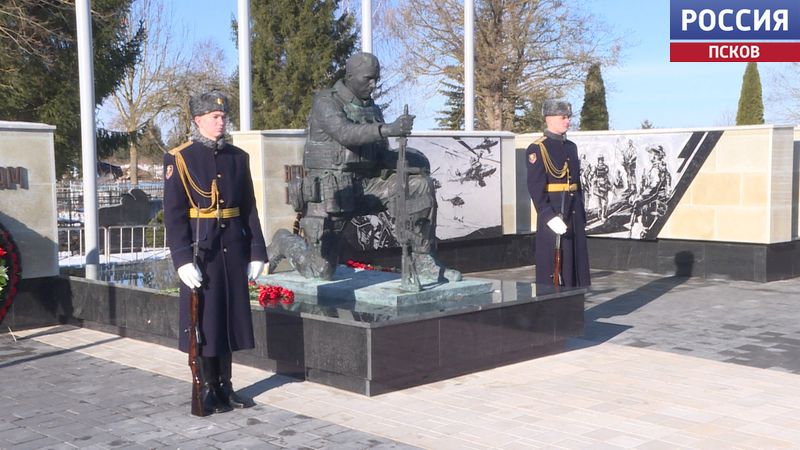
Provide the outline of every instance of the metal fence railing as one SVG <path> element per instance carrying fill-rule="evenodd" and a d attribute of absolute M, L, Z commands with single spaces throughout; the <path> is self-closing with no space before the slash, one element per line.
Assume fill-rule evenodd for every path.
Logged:
<path fill-rule="evenodd" d="M 98 237 L 98 249 L 102 257 L 100 263 L 119 263 L 153 259 L 165 259 L 169 254 L 166 239 L 165 227 L 158 225 L 135 225 L 131 226 L 120 226 L 100 227 Z M 85 265 L 86 250 L 85 245 L 85 231 L 83 227 L 58 227 L 59 249 L 59 264 L 63 266 Z"/>
<path fill-rule="evenodd" d="M 59 224 L 66 225 L 83 223 L 84 200 L 82 183 L 73 181 L 63 181 L 56 184 L 56 199 Z M 128 193 L 135 188 L 144 191 L 150 200 L 163 200 L 163 182 L 141 182 L 135 186 L 128 183 L 101 183 L 97 185 L 97 203 L 98 207 L 110 206 L 120 204 L 122 196 Z"/>

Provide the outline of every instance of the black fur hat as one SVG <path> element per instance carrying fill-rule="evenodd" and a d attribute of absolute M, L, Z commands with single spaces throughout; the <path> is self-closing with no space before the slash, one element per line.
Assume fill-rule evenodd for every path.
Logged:
<path fill-rule="evenodd" d="M 543 117 L 552 116 L 563 116 L 572 117 L 572 110 L 570 102 L 555 100 L 546 100 L 543 105 L 542 112 Z"/>
<path fill-rule="evenodd" d="M 213 90 L 208 92 L 195 95 L 190 98 L 189 104 L 191 117 L 201 116 L 214 111 L 221 111 L 228 115 L 229 109 L 229 101 L 226 95 L 216 90 Z"/>

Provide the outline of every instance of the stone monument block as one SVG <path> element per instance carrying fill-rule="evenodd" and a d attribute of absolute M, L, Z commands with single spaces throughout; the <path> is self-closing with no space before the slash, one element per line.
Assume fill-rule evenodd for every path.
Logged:
<path fill-rule="evenodd" d="M 20 248 L 22 263 L 22 279 L 45 277 L 58 275 L 56 208 L 54 145 L 54 135 L 55 127 L 44 124 L 0 121 L 0 221 L 9 231 Z"/>

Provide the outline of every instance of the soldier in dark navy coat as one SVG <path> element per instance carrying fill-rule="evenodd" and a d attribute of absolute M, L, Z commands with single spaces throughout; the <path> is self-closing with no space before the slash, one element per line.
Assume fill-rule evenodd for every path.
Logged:
<path fill-rule="evenodd" d="M 168 243 L 174 265 L 182 282 L 180 293 L 180 350 L 188 352 L 188 332 L 190 320 L 189 301 L 192 289 L 197 288 L 201 304 L 200 315 L 201 344 L 199 349 L 203 374 L 204 406 L 208 413 L 229 411 L 233 407 L 252 406 L 252 400 L 240 397 L 233 390 L 231 382 L 232 351 L 254 348 L 254 341 L 247 279 L 255 279 L 261 272 L 267 259 L 266 248 L 255 203 L 254 191 L 247 153 L 223 140 L 229 101 L 223 94 L 214 91 L 191 97 L 192 139 L 164 155 L 164 218 Z M 196 262 L 193 245 L 196 240 L 198 245 Z"/>
<path fill-rule="evenodd" d="M 547 100 L 543 108 L 546 126 L 543 136 L 530 145 L 526 151 L 528 189 L 537 213 L 537 224 L 535 257 L 536 283 L 553 283 L 554 257 L 557 235 L 561 236 L 561 258 L 562 264 L 561 277 L 565 286 L 590 286 L 588 253 L 585 229 L 586 218 L 583 192 L 580 183 L 580 161 L 576 145 L 565 138 L 572 112 L 569 102 Z"/>

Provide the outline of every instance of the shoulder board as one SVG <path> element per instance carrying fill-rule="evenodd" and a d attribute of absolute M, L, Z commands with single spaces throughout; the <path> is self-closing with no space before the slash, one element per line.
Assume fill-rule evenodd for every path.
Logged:
<path fill-rule="evenodd" d="M 535 144 L 542 144 L 546 138 L 546 136 L 541 136 L 541 137 L 535 140 L 534 143 Z"/>
<path fill-rule="evenodd" d="M 173 156 L 175 155 L 192 144 L 192 141 L 188 141 L 175 148 L 174 148 L 168 152 Z"/>

